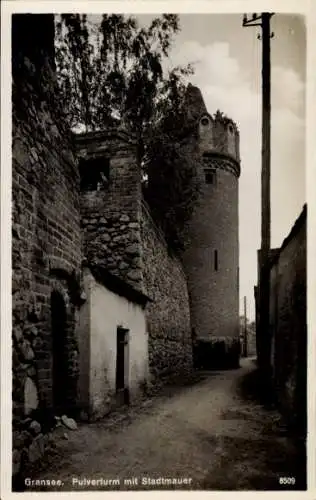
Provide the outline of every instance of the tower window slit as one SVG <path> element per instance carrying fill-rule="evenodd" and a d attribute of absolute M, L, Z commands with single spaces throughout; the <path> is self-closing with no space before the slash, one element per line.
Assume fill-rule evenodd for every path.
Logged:
<path fill-rule="evenodd" d="M 218 251 L 216 250 L 214 250 L 214 270 L 217 271 L 218 271 Z"/>
<path fill-rule="evenodd" d="M 215 185 L 216 183 L 216 172 L 213 170 L 205 170 L 205 180 L 206 184 L 210 184 Z"/>

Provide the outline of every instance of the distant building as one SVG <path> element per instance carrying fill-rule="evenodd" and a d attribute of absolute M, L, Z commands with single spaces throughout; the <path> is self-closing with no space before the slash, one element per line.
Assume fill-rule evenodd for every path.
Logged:
<path fill-rule="evenodd" d="M 256 325 L 255 321 L 249 322 L 247 319 L 247 323 L 245 327 L 245 321 L 244 316 L 240 316 L 240 340 L 241 356 L 248 356 L 252 357 L 256 355 Z"/>
<path fill-rule="evenodd" d="M 272 389 L 275 393 L 279 406 L 290 422 L 302 435 L 306 435 L 307 401 L 307 337 L 306 294 L 306 232 L 307 210 L 306 204 L 280 249 L 272 250 L 269 264 L 270 280 L 270 303 L 269 330 L 263 338 L 257 338 L 257 349 L 266 348 L 270 355 L 268 362 L 272 373 Z M 260 280 L 256 288 L 256 321 L 258 326 L 260 320 Z M 260 264 L 260 251 L 258 257 L 258 267 Z"/>

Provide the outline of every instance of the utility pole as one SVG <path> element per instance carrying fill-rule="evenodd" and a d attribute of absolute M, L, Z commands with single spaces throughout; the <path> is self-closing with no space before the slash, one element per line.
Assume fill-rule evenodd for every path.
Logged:
<path fill-rule="evenodd" d="M 270 190 L 270 182 L 271 170 L 270 166 L 271 158 L 271 74 L 270 51 L 270 40 L 274 35 L 270 30 L 270 20 L 274 13 L 264 13 L 257 15 L 255 12 L 249 20 L 246 13 L 243 18 L 243 27 L 250 27 L 257 26 L 261 27 L 261 36 L 259 33 L 258 38 L 262 40 L 262 141 L 261 158 L 262 162 L 261 173 L 261 248 L 259 262 L 259 273 L 260 277 L 259 290 L 260 318 L 257 333 L 258 343 L 258 365 L 267 376 L 270 372 L 270 353 L 269 314 L 270 276 L 269 265 L 268 267 L 271 242 L 271 213 Z"/>
<path fill-rule="evenodd" d="M 244 357 L 247 357 L 248 355 L 248 350 L 247 327 L 247 299 L 245 295 L 244 297 Z"/>

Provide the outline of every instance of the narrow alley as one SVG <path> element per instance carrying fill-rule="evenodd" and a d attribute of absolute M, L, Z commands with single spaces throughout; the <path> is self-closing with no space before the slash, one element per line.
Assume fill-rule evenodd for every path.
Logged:
<path fill-rule="evenodd" d="M 256 375 L 256 366 L 253 359 L 244 359 L 239 370 L 203 373 L 202 380 L 193 385 L 182 388 L 169 389 L 163 394 L 144 403 L 140 409 L 131 409 L 124 417 L 117 415 L 96 423 L 80 425 L 77 430 L 68 432 L 66 436 L 60 435 L 46 460 L 36 472 L 29 476 L 26 491 L 86 490 L 114 490 L 179 489 L 246 490 L 305 489 L 302 453 L 288 434 L 277 411 L 265 408 L 254 399 L 252 389 Z M 60 486 L 44 485 L 44 481 L 60 480 Z M 169 480 L 182 478 L 182 484 L 173 485 Z"/>
<path fill-rule="evenodd" d="M 8 325 L 3 343 L 11 374 L 8 397 L 12 402 L 11 420 L 4 423 L 8 472 L 12 491 L 171 490 L 306 490 L 307 367 L 307 207 L 304 186 L 304 110 L 306 25 L 300 15 L 267 12 L 248 14 L 156 13 L 154 17 L 139 13 L 23 13 L 7 5 L 7 25 L 11 27 L 11 111 L 12 134 L 5 143 L 10 161 L 7 237 L 10 286 L 5 285 Z M 286 130 L 270 132 L 274 107 L 286 119 L 291 102 L 300 102 Z M 281 97 L 288 72 L 293 74 L 301 92 Z M 262 89 L 257 78 L 258 66 L 256 34 L 262 42 Z M 281 83 L 279 96 L 270 102 L 274 81 Z M 169 66 L 173 54 L 182 55 L 179 64 Z M 287 216 L 278 220 L 271 206 Z M 237 69 L 227 79 L 227 67 Z M 262 121 L 258 113 L 262 91 Z M 252 35 L 243 28 L 257 26 Z"/>

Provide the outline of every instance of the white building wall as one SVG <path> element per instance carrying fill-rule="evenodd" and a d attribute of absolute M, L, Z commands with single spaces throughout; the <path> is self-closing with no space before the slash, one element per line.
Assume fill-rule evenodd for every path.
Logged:
<path fill-rule="evenodd" d="M 113 405 L 116 389 L 116 361 L 117 339 L 117 327 L 120 326 L 129 330 L 128 337 L 129 341 L 127 350 L 128 360 L 126 364 L 128 368 L 125 378 L 125 385 L 129 388 L 131 401 L 140 391 L 140 386 L 148 378 L 148 339 L 146 328 L 145 312 L 142 306 L 131 302 L 125 298 L 114 293 L 98 282 L 94 278 L 89 271 L 89 276 L 85 276 L 86 292 L 89 296 L 90 332 L 90 342 L 89 363 L 82 363 L 84 370 L 89 365 L 89 412 L 91 418 L 99 418 L 105 415 Z M 82 373 L 80 378 L 85 379 Z"/>
<path fill-rule="evenodd" d="M 125 380 L 130 392 L 131 398 L 136 395 L 142 382 L 147 379 L 148 371 L 148 343 L 146 329 L 145 313 L 141 306 L 133 303 L 107 289 L 102 285 L 94 281 L 91 291 L 91 341 L 90 364 L 90 401 L 94 413 L 101 411 L 106 405 L 106 395 L 111 396 L 116 391 L 116 358 L 117 336 L 117 327 L 121 326 L 129 330 L 129 337 L 128 350 L 129 358 L 127 363 L 128 369 Z"/>

